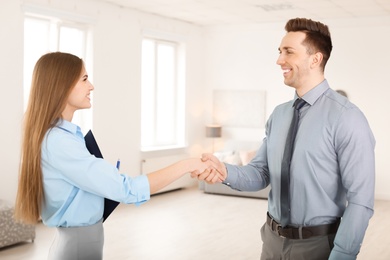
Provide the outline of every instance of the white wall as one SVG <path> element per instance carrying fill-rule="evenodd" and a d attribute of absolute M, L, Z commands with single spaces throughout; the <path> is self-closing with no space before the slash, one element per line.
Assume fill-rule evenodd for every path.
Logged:
<path fill-rule="evenodd" d="M 17 179 L 19 163 L 21 126 L 23 107 L 23 48 L 23 22 L 22 15 L 20 11 L 20 5 L 18 1 L 7 0 L 6 2 L 2 1 L 0 11 L 0 33 L 1 37 L 0 50 L 0 106 L 0 118 L 1 122 L 0 131 L 0 198 L 13 201 L 16 191 Z"/>
<path fill-rule="evenodd" d="M 390 89 L 388 77 L 390 54 L 386 49 L 390 44 L 390 17 L 353 20 L 330 20 L 324 22 L 330 26 L 334 48 L 326 69 L 326 76 L 332 88 L 346 90 L 352 102 L 358 105 L 365 114 L 376 137 L 376 199 L 390 199 L 390 191 L 388 187 L 390 183 L 390 177 L 387 173 L 390 166 L 389 156 L 386 148 L 390 147 L 389 127 L 390 123 L 388 100 L 390 95 Z M 266 112 L 268 118 L 276 105 L 293 98 L 293 90 L 283 84 L 283 77 L 280 67 L 276 65 L 279 44 L 284 33 L 284 23 L 263 25 L 219 27 L 208 28 L 206 50 L 206 75 L 205 82 L 211 97 L 213 89 L 262 89 L 267 91 Z M 252 138 L 256 138 L 256 131 L 259 139 L 263 137 L 263 129 L 233 129 L 225 129 L 228 135 L 238 138 L 248 136 L 248 130 Z M 211 107 L 211 98 L 208 103 Z"/>

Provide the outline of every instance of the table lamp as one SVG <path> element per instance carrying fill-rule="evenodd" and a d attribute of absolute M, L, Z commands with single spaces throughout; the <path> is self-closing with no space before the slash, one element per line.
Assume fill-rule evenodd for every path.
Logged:
<path fill-rule="evenodd" d="M 206 137 L 211 138 L 213 139 L 213 148 L 212 152 L 214 153 L 214 139 L 221 137 L 222 133 L 222 126 L 218 125 L 206 125 Z"/>

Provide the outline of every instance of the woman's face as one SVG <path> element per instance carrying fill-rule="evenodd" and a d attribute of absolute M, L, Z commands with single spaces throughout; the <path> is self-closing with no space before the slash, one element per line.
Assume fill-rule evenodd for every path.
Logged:
<path fill-rule="evenodd" d="M 94 89 L 93 85 L 88 81 L 88 75 L 83 65 L 81 74 L 75 86 L 72 90 L 68 98 L 66 106 L 62 114 L 65 120 L 71 121 L 73 114 L 76 110 L 90 108 L 91 106 L 90 94 Z"/>

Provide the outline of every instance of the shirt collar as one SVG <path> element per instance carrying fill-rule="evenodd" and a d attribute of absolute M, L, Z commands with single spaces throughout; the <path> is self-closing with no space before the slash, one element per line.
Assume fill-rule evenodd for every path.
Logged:
<path fill-rule="evenodd" d="M 79 131 L 81 131 L 81 129 L 76 125 L 66 120 L 62 119 L 60 119 L 56 125 L 58 127 L 64 130 L 72 133 L 75 134 Z"/>
<path fill-rule="evenodd" d="M 321 83 L 309 91 L 304 95 L 301 98 L 307 102 L 308 104 L 313 105 L 320 96 L 326 91 L 330 88 L 326 79 L 324 79 Z M 297 94 L 295 92 L 295 96 L 294 100 L 297 98 L 299 98 Z"/>

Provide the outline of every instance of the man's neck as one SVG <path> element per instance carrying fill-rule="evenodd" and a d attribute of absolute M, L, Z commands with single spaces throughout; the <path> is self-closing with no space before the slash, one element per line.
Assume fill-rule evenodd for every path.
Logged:
<path fill-rule="evenodd" d="M 319 85 L 320 83 L 324 81 L 325 78 L 323 74 L 321 76 L 313 78 L 313 77 L 306 81 L 302 83 L 303 84 L 299 87 L 296 87 L 296 92 L 299 97 L 301 97 L 303 96 L 312 89 Z"/>

